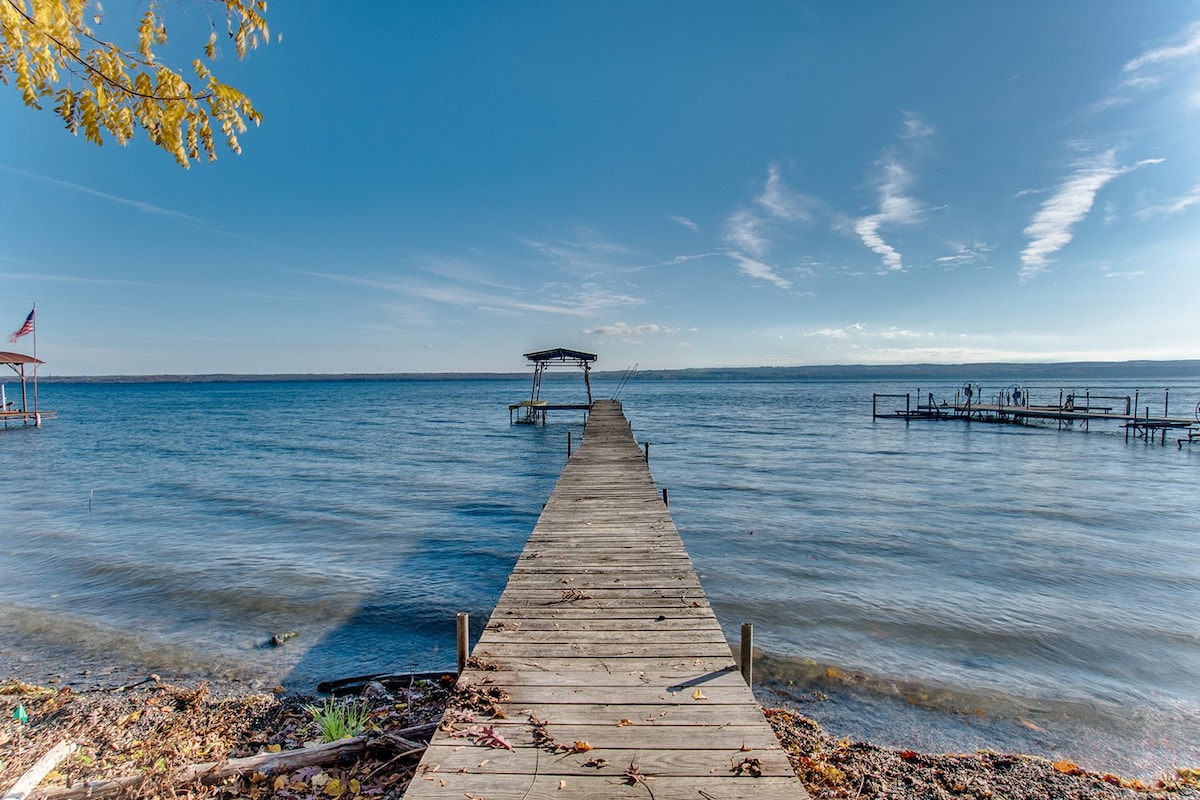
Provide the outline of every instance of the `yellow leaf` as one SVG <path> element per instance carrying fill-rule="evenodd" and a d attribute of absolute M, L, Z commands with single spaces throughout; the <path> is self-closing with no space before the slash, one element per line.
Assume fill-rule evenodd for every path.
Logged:
<path fill-rule="evenodd" d="M 594 747 L 588 742 L 584 740 L 576 740 L 571 749 L 575 753 L 583 753 L 594 749 Z"/>
<path fill-rule="evenodd" d="M 331 778 L 323 789 L 324 793 L 332 797 L 336 797 L 342 794 L 343 790 L 340 780 L 336 778 Z"/>
<path fill-rule="evenodd" d="M 700 689 L 696 689 L 691 695 L 694 700 L 703 700 L 708 699 L 706 695 L 704 695 Z"/>
<path fill-rule="evenodd" d="M 615 725 L 619 727 L 630 726 L 634 726 L 635 724 L 634 722 L 628 719 L 623 718 Z"/>
<path fill-rule="evenodd" d="M 282 748 L 280 744 L 271 744 L 266 748 L 267 752 L 276 753 L 280 752 Z"/>

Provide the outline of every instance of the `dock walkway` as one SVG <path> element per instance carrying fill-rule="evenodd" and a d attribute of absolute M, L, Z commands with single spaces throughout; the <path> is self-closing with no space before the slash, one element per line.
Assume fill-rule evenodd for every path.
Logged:
<path fill-rule="evenodd" d="M 424 756 L 405 797 L 414 800 L 474 797 L 495 800 L 534 798 L 638 798 L 647 799 L 808 798 L 740 672 L 618 402 L 598 400 L 589 416 L 581 446 L 568 462 L 459 681 L 460 691 L 476 701 L 468 712 L 450 710 Z"/>

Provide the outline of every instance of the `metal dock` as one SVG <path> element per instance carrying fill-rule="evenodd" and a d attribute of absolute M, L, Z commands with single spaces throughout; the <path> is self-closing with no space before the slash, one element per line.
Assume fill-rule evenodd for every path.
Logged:
<path fill-rule="evenodd" d="M 808 798 L 734 660 L 619 402 L 597 401 L 587 422 L 583 442 L 568 462 L 459 681 L 459 707 L 448 710 L 405 795 L 408 800 L 476 798 L 522 800 L 526 798 L 690 798 Z"/>

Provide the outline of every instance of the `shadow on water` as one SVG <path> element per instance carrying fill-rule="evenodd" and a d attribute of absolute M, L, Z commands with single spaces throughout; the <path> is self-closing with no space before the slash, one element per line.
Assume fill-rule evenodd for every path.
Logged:
<path fill-rule="evenodd" d="M 310 642 L 302 630 L 293 642 L 304 650 L 282 681 L 287 691 L 305 694 L 317 691 L 318 684 L 362 675 L 454 672 L 456 657 L 456 617 L 461 611 L 470 614 L 470 643 L 476 642 L 565 463 L 568 432 L 577 444 L 582 434 L 583 416 L 576 412 L 563 412 L 543 425 L 510 425 L 506 418 L 498 428 L 492 419 L 485 423 L 494 432 L 481 439 L 472 435 L 425 454 L 445 480 L 446 492 L 429 492 L 406 498 L 393 518 L 383 521 L 383 546 L 392 552 L 377 561 L 372 592 L 359 600 L 356 607 Z M 389 489 L 400 496 L 410 492 L 412 487 L 399 479 Z M 409 525 L 413 513 L 422 517 L 421 526 Z M 388 542 L 403 542 L 403 548 L 390 548 Z"/>

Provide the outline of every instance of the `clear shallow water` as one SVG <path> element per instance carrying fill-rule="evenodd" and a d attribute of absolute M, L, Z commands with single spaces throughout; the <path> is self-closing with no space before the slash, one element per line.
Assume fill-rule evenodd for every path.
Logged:
<path fill-rule="evenodd" d="M 651 441 L 651 467 L 731 642 L 741 621 L 754 621 L 764 693 L 798 705 L 835 732 L 891 745 L 937 750 L 1016 749 L 1148 777 L 1178 765 L 1200 763 L 1200 449 L 1131 441 L 1114 425 L 1083 430 L 871 419 L 871 393 L 921 391 L 952 399 L 955 386 L 843 382 L 638 381 L 620 391 L 638 441 Z M 455 612 L 467 610 L 481 628 L 565 462 L 567 431 L 579 441 L 582 413 L 561 412 L 545 427 L 509 426 L 506 406 L 528 392 L 525 379 L 346 383 L 41 385 L 41 405 L 60 413 L 42 429 L 0 431 L 4 507 L 0 543 L 0 666 L 27 677 L 93 668 L 90 681 L 112 666 L 310 691 L 319 680 L 373 672 L 442 669 L 453 664 Z M 1200 380 L 1171 386 L 1175 414 L 1200 401 Z M 1057 400 L 1059 385 L 1031 385 L 1035 400 Z M 282 649 L 265 646 L 273 633 L 299 633 Z M 1133 386 L 1090 386 L 1094 393 L 1125 395 Z M 600 398 L 616 390 L 601 374 L 593 382 Z M 1161 411 L 1161 385 L 1141 399 Z M 576 400 L 575 382 L 547 387 Z"/>

